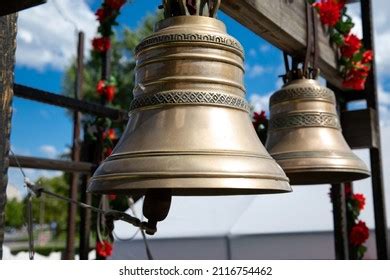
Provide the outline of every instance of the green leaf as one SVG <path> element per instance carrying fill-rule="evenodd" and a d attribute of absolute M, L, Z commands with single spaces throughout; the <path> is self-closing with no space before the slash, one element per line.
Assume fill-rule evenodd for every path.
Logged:
<path fill-rule="evenodd" d="M 354 27 L 354 23 L 353 23 L 351 18 L 349 18 L 345 21 L 340 21 L 336 24 L 336 28 L 341 34 L 345 35 L 349 34 L 351 29 Z"/>
<path fill-rule="evenodd" d="M 357 258 L 359 259 L 363 259 L 364 256 L 367 250 L 367 247 L 366 247 L 362 245 L 360 245 L 357 250 Z"/>
<path fill-rule="evenodd" d="M 337 32 L 333 32 L 335 33 L 331 34 L 331 41 L 335 43 L 340 46 L 344 43 L 344 40 L 341 34 Z"/>
<path fill-rule="evenodd" d="M 361 52 L 359 52 L 355 54 L 354 55 L 352 59 L 353 62 L 359 62 L 361 61 L 363 57 L 363 53 Z"/>

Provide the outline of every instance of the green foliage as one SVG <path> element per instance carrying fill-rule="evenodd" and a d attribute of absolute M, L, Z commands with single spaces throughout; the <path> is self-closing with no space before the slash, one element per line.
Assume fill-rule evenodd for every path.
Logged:
<path fill-rule="evenodd" d="M 339 21 L 336 25 L 336 28 L 340 33 L 344 35 L 348 35 L 353 27 L 354 27 L 354 24 L 351 17 L 347 16 L 345 16 L 346 18 L 347 19 L 343 21 Z"/>
<path fill-rule="evenodd" d="M 8 200 L 6 204 L 5 211 L 5 226 L 7 227 L 16 228 L 18 229 L 22 227 L 24 223 L 24 206 L 23 202 L 21 202 L 13 198 L 12 200 Z"/>
<path fill-rule="evenodd" d="M 152 34 L 155 23 L 162 18 L 162 13 L 152 15 L 147 15 L 136 29 L 125 28 L 119 36 L 117 32 L 111 37 L 112 44 L 111 53 L 111 64 L 110 62 L 111 75 L 116 79 L 117 89 L 117 93 L 111 106 L 117 108 L 127 110 L 132 99 L 132 90 L 134 86 L 134 70 L 135 66 L 134 51 L 135 47 L 139 44 L 142 39 Z M 96 91 L 96 86 L 101 77 L 101 71 L 102 63 L 100 54 L 91 51 L 91 55 L 85 63 L 83 91 L 83 100 L 100 103 L 100 97 Z M 65 95 L 70 96 L 74 96 L 74 87 L 76 72 L 75 63 L 72 64 L 65 72 L 65 77 L 63 83 L 63 90 Z M 90 44 L 90 42 L 85 43 Z"/>
<path fill-rule="evenodd" d="M 33 198 L 33 213 L 34 223 L 38 223 L 49 224 L 53 222 L 57 223 L 58 227 L 57 226 L 58 232 L 64 231 L 66 227 L 68 211 L 68 204 L 61 200 L 43 194 L 38 198 Z M 50 191 L 62 196 L 69 196 L 69 184 L 66 179 L 65 175 L 56 177 L 50 178 L 41 177 L 37 180 L 36 184 L 41 186 Z"/>

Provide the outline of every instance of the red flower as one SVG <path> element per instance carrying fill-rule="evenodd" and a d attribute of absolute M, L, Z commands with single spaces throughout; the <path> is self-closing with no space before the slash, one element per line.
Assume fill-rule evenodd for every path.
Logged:
<path fill-rule="evenodd" d="M 360 62 L 354 63 L 352 69 L 350 69 L 346 76 L 345 80 L 343 82 L 343 86 L 346 88 L 350 88 L 356 90 L 364 90 L 367 77 L 370 70 L 370 66 L 365 65 Z"/>
<path fill-rule="evenodd" d="M 341 48 L 341 52 L 342 56 L 349 58 L 351 58 L 355 53 L 359 51 L 362 46 L 361 40 L 355 35 L 354 34 L 350 34 L 345 36 L 344 37 L 344 43 L 342 47 Z"/>
<path fill-rule="evenodd" d="M 115 10 L 119 10 L 126 2 L 126 0 L 106 0 L 105 3 L 108 6 L 112 9 Z"/>
<path fill-rule="evenodd" d="M 369 230 L 365 223 L 366 222 L 360 221 L 355 225 L 352 227 L 350 234 L 350 243 L 355 246 L 358 246 L 362 244 L 368 239 L 369 235 Z"/>
<path fill-rule="evenodd" d="M 117 135 L 115 129 L 111 128 L 109 129 L 103 133 L 103 139 L 109 138 L 107 139 L 113 140 L 117 139 Z"/>
<path fill-rule="evenodd" d="M 108 194 L 107 197 L 110 201 L 111 199 L 111 201 L 116 199 L 117 195 L 113 194 Z"/>
<path fill-rule="evenodd" d="M 352 186 L 350 182 L 346 182 L 348 183 L 344 183 L 344 188 L 345 194 L 347 197 L 351 195 L 352 195 Z"/>
<path fill-rule="evenodd" d="M 335 26 L 339 20 L 341 16 L 341 8 L 343 7 L 343 3 L 341 3 L 345 1 L 329 0 L 321 0 L 320 2 L 312 4 L 315 8 L 316 7 L 319 13 L 322 24 L 331 26 Z"/>
<path fill-rule="evenodd" d="M 370 50 L 368 50 L 363 53 L 362 63 L 365 64 L 370 63 L 373 59 L 373 52 Z"/>
<path fill-rule="evenodd" d="M 95 51 L 98 52 L 106 52 L 109 48 L 110 50 L 111 44 L 110 39 L 107 37 L 102 37 L 98 38 L 94 38 L 92 41 L 92 45 Z"/>
<path fill-rule="evenodd" d="M 96 243 L 96 252 L 99 256 L 106 257 L 111 256 L 112 254 L 112 244 L 109 242 L 105 240 L 104 241 Z"/>
<path fill-rule="evenodd" d="M 264 123 L 266 120 L 266 112 L 264 111 L 259 112 L 261 113 L 254 112 L 253 119 L 253 125 L 256 127 L 262 123 Z"/>
<path fill-rule="evenodd" d="M 107 87 L 106 85 L 105 92 L 105 97 L 108 102 L 112 102 L 115 96 L 116 92 L 116 87 L 113 85 L 108 85 Z"/>
<path fill-rule="evenodd" d="M 106 85 L 105 87 L 105 82 L 104 80 L 100 80 L 97 85 L 96 88 L 97 92 L 101 95 L 104 93 L 105 89 Z"/>
<path fill-rule="evenodd" d="M 96 11 L 95 15 L 96 15 L 99 22 L 103 22 L 109 15 L 109 12 L 106 10 L 108 9 L 100 8 Z"/>
<path fill-rule="evenodd" d="M 345 88 L 356 90 L 364 90 L 365 87 L 366 77 L 358 76 L 351 76 L 349 77 L 343 81 L 342 86 Z"/>
<path fill-rule="evenodd" d="M 352 198 L 357 202 L 359 210 L 363 210 L 365 206 L 365 196 L 363 194 L 357 193 L 359 194 L 354 194 Z"/>
<path fill-rule="evenodd" d="M 106 158 L 112 154 L 113 149 L 110 147 L 108 147 L 105 149 L 104 156 Z"/>

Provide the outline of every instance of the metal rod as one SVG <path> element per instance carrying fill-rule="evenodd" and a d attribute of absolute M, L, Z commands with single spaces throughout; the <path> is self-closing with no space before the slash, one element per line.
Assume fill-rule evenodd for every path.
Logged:
<path fill-rule="evenodd" d="M 74 255 L 76 223 L 77 207 L 75 204 L 69 204 L 68 207 L 67 232 L 66 246 L 65 250 L 64 259 L 74 259 Z M 78 100 L 82 98 L 83 77 L 84 65 L 84 33 L 79 31 L 78 35 L 77 58 L 77 72 L 75 84 L 75 99 Z M 77 111 L 74 111 L 73 120 L 72 159 L 73 162 L 80 162 L 80 129 L 81 113 Z M 79 174 L 74 171 L 71 175 L 71 183 L 69 191 L 69 198 L 76 201 L 78 196 Z"/>
<path fill-rule="evenodd" d="M 120 121 L 128 119 L 128 114 L 126 111 L 109 108 L 96 104 L 57 94 L 18 84 L 14 84 L 14 95 L 19 97 L 36 101 L 81 112 L 94 115 L 101 117 L 106 117 L 111 119 Z"/>
<path fill-rule="evenodd" d="M 333 209 L 334 233 L 335 254 L 336 260 L 345 260 L 349 259 L 348 237 L 347 228 L 346 208 L 345 199 L 345 195 L 344 186 L 341 184 L 333 184 L 331 187 L 331 194 Z"/>
<path fill-rule="evenodd" d="M 367 97 L 367 106 L 374 109 L 374 119 L 377 129 L 376 139 L 377 143 L 377 148 L 370 148 L 371 174 L 374 205 L 375 226 L 377 257 L 379 259 L 388 259 L 389 257 L 388 238 L 384 190 L 384 186 L 382 170 L 381 146 L 380 135 L 380 129 L 378 111 L 378 98 L 376 70 L 375 56 L 372 62 L 372 70 L 367 79 L 365 92 Z M 367 0 L 365 1 L 360 1 L 361 8 L 363 35 L 363 41 L 365 48 L 370 49 L 374 51 L 375 47 L 373 37 L 372 0 Z"/>
<path fill-rule="evenodd" d="M 77 172 L 90 174 L 92 170 L 96 169 L 96 165 L 88 162 L 76 162 L 61 160 L 49 159 L 33 157 L 24 156 L 16 155 L 21 167 L 26 168 L 40 169 L 49 170 L 55 170 L 67 172 Z M 11 167 L 19 167 L 14 157 L 9 157 L 9 163 Z"/>

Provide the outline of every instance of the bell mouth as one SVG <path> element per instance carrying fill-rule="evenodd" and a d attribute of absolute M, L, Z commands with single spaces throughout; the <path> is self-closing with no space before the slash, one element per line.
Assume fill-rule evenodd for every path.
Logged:
<path fill-rule="evenodd" d="M 233 178 L 163 178 L 146 178 L 143 180 L 134 180 L 132 183 L 128 178 L 107 180 L 103 178 L 95 177 L 91 181 L 87 192 L 92 192 L 102 194 L 108 194 L 112 193 L 126 195 L 131 195 L 140 196 L 145 195 L 148 190 L 157 189 L 170 189 L 173 196 L 218 196 L 271 194 L 291 192 L 292 190 L 287 179 L 283 178 L 271 180 L 269 179 Z"/>
<path fill-rule="evenodd" d="M 319 151 L 294 152 L 279 154 L 274 154 L 273 156 L 283 169 L 290 180 L 290 185 L 306 185 L 333 184 L 350 182 L 367 178 L 370 176 L 370 172 L 367 168 L 364 162 L 351 152 L 331 151 L 333 152 L 317 150 Z"/>
<path fill-rule="evenodd" d="M 287 172 L 287 176 L 289 177 L 291 185 L 310 185 L 317 184 L 315 185 L 326 184 L 336 184 L 355 181 L 365 179 L 370 177 L 370 173 L 366 170 L 360 169 L 361 170 L 353 169 L 324 169 L 318 170 L 307 170 L 291 171 Z"/>
<path fill-rule="evenodd" d="M 258 194 L 265 194 L 285 192 L 291 191 L 289 180 L 281 168 L 268 154 L 253 154 L 234 151 L 210 151 L 164 152 L 124 153 L 114 150 L 113 154 L 101 164 L 90 181 L 88 191 L 103 194 L 115 193 L 143 195 L 148 189 L 171 189 L 172 195 L 179 196 L 208 196 Z M 126 145 L 119 143 L 119 149 Z"/>

